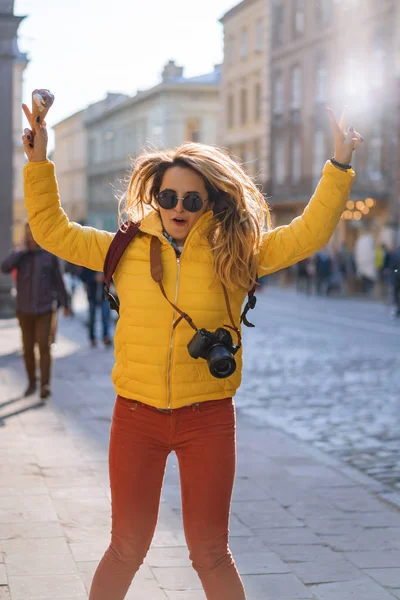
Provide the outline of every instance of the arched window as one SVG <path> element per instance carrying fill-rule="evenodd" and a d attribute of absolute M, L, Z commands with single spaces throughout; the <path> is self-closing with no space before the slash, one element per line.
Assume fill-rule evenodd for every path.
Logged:
<path fill-rule="evenodd" d="M 323 167 L 327 159 L 327 152 L 326 135 L 323 130 L 318 130 L 314 132 L 313 149 L 313 158 L 312 173 L 313 177 L 314 185 L 318 182 L 321 176 Z"/>
<path fill-rule="evenodd" d="M 327 100 L 328 90 L 328 69 L 327 60 L 322 57 L 317 62 L 315 82 L 315 92 L 314 97 L 316 103 L 323 103 Z"/>

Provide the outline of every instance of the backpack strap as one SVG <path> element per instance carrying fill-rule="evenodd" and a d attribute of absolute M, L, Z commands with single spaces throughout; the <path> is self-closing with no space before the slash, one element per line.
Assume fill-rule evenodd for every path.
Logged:
<path fill-rule="evenodd" d="M 248 293 L 248 299 L 240 318 L 240 322 L 244 324 L 245 326 L 250 327 L 254 327 L 254 325 L 248 321 L 246 316 L 249 310 L 255 308 L 257 299 L 255 295 L 256 287 L 258 281 L 257 277 L 256 283 L 253 287 Z"/>
<path fill-rule="evenodd" d="M 119 314 L 119 304 L 117 300 L 110 292 L 111 281 L 120 260 L 126 249 L 136 235 L 139 231 L 140 223 L 129 222 L 131 223 L 124 224 L 116 233 L 110 245 L 105 259 L 103 268 L 105 281 L 104 290 L 104 296 L 109 302 L 111 309 L 115 310 Z"/>

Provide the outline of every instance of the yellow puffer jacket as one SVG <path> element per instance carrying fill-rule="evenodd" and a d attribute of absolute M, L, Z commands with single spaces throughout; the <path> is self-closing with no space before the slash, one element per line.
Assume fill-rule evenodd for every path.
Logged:
<path fill-rule="evenodd" d="M 164 286 L 169 299 L 191 316 L 197 326 L 211 330 L 230 323 L 221 284 L 216 281 L 211 249 L 204 234 L 207 223 L 213 217 L 211 212 L 206 213 L 196 223 L 185 242 L 179 265 L 174 250 L 163 234 L 159 215 L 154 211 L 143 220 L 140 232 L 123 255 L 114 277 L 117 293 L 120 300 L 120 314 L 115 337 L 115 364 L 112 375 L 116 392 L 124 397 L 137 400 L 159 408 L 177 408 L 188 404 L 234 396 L 241 381 L 242 359 L 240 350 L 236 356 L 237 370 L 230 378 L 216 379 L 209 372 L 207 362 L 202 359 L 191 359 L 186 346 L 195 332 L 183 320 L 173 332 L 174 311 L 150 275 L 150 236 L 158 236 L 161 241 Z M 60 205 L 53 163 L 48 162 L 28 163 L 25 167 L 25 198 L 29 221 L 35 239 L 45 249 L 70 262 L 102 272 L 105 257 L 114 234 L 70 223 Z M 269 274 L 288 266 L 312 254 L 328 242 L 341 215 L 349 195 L 354 173 L 341 171 L 327 162 L 321 180 L 313 197 L 302 215 L 287 226 L 280 227 L 264 234 L 259 257 L 259 275 Z M 233 315 L 238 326 L 242 305 L 247 295 L 243 290 L 229 293 Z"/>

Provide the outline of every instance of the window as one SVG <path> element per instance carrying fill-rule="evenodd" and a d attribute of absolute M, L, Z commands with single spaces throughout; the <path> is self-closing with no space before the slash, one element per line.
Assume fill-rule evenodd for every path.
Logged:
<path fill-rule="evenodd" d="M 260 83 L 256 83 L 255 88 L 255 93 L 254 91 L 255 97 L 254 96 L 255 106 L 255 122 L 259 122 L 261 118 L 262 102 L 262 90 L 261 85 Z"/>
<path fill-rule="evenodd" d="M 259 175 L 261 167 L 261 145 L 260 140 L 255 140 L 253 143 L 253 155 L 254 159 L 253 166 L 253 173 L 256 177 Z"/>
<path fill-rule="evenodd" d="M 247 29 L 243 29 L 241 33 L 240 48 L 240 58 L 246 58 L 248 54 L 248 33 Z"/>
<path fill-rule="evenodd" d="M 302 71 L 300 66 L 296 66 L 292 68 L 291 77 L 291 110 L 299 110 L 302 105 Z"/>
<path fill-rule="evenodd" d="M 375 88 L 379 88 L 383 87 L 384 82 L 385 78 L 386 56 L 384 36 L 383 32 L 377 32 L 374 39 L 373 44 L 372 50 L 371 71 L 371 83 Z"/>
<path fill-rule="evenodd" d="M 369 179 L 377 181 L 382 179 L 382 148 L 383 144 L 381 135 L 377 132 L 375 132 L 368 142 L 368 160 L 367 164 L 368 172 Z"/>
<path fill-rule="evenodd" d="M 284 8 L 282 0 L 274 0 L 272 11 L 272 24 L 273 40 L 273 44 L 277 46 L 284 44 Z"/>
<path fill-rule="evenodd" d="M 344 92 L 350 97 L 354 99 L 359 95 L 360 77 L 359 79 L 360 68 L 361 66 L 358 60 L 352 56 L 348 56 L 344 63 L 344 67 L 343 71 L 344 76 L 343 78 Z"/>
<path fill-rule="evenodd" d="M 327 25 L 331 19 L 332 15 L 332 0 L 317 0 L 316 7 L 316 20 L 319 25 Z"/>
<path fill-rule="evenodd" d="M 274 114 L 283 114 L 284 110 L 284 81 L 282 72 L 276 72 L 273 83 L 273 110 Z"/>
<path fill-rule="evenodd" d="M 196 118 L 192 119 L 188 119 L 186 123 L 186 140 L 194 142 L 199 142 L 200 140 L 200 120 Z"/>
<path fill-rule="evenodd" d="M 297 184 L 301 179 L 302 173 L 301 156 L 301 152 L 302 148 L 300 139 L 296 138 L 294 141 L 291 149 L 292 157 L 292 183 Z"/>
<path fill-rule="evenodd" d="M 312 168 L 313 182 L 314 186 L 318 182 L 321 176 L 323 167 L 327 159 L 326 152 L 326 136 L 324 130 L 317 130 L 314 135 L 313 146 L 313 164 Z"/>
<path fill-rule="evenodd" d="M 293 26 L 293 32 L 295 37 L 300 36 L 304 33 L 305 25 L 305 5 L 304 0 L 294 0 Z"/>
<path fill-rule="evenodd" d="M 286 177 L 285 158 L 285 148 L 284 141 L 281 137 L 276 143 L 274 161 L 274 176 L 276 184 L 280 185 L 284 183 Z"/>
<path fill-rule="evenodd" d="M 228 96 L 227 103 L 227 125 L 228 129 L 230 129 L 234 127 L 234 97 L 232 94 Z"/>
<path fill-rule="evenodd" d="M 264 24 L 262 19 L 258 19 L 256 22 L 255 35 L 255 52 L 259 52 L 263 51 L 264 43 Z"/>
<path fill-rule="evenodd" d="M 241 124 L 244 125 L 247 123 L 248 117 L 248 96 L 247 91 L 246 89 L 242 89 L 240 95 L 240 106 Z"/>
<path fill-rule="evenodd" d="M 234 36 L 229 36 L 228 38 L 227 36 L 225 51 L 226 61 L 228 65 L 232 65 L 235 61 L 235 40 Z"/>
<path fill-rule="evenodd" d="M 328 93 L 328 73 L 327 62 L 325 58 L 320 58 L 317 63 L 315 85 L 315 103 L 322 103 L 326 101 Z"/>

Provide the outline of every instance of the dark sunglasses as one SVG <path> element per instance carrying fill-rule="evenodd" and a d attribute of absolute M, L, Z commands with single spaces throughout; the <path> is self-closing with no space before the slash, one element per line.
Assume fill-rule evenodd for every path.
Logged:
<path fill-rule="evenodd" d="M 183 198 L 183 207 L 188 211 L 192 213 L 199 212 L 202 208 L 204 203 L 201 195 L 197 192 L 187 192 Z M 158 194 L 157 199 L 159 205 L 163 208 L 168 210 L 176 207 L 179 200 L 176 191 L 168 189 L 164 189 Z"/>

